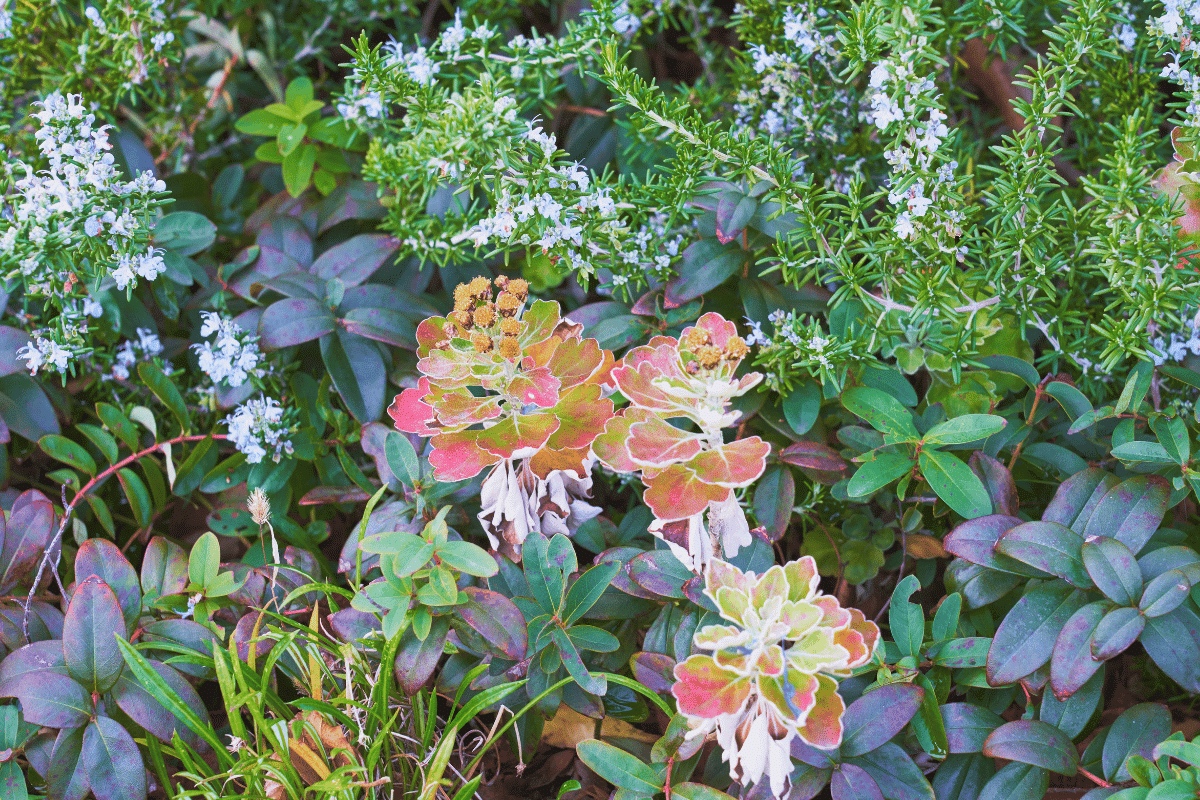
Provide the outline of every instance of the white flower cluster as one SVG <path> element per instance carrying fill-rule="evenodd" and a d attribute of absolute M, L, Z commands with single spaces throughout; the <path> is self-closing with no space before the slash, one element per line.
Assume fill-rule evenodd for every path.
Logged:
<path fill-rule="evenodd" d="M 641 19 L 631 11 L 628 0 L 620 0 L 613 9 L 615 19 L 612 26 L 616 33 L 631 39 L 641 26 Z"/>
<path fill-rule="evenodd" d="M 1151 347 L 1158 353 L 1152 356 L 1156 366 L 1161 366 L 1169 360 L 1177 362 L 1182 361 L 1189 355 L 1200 355 L 1200 312 L 1193 318 L 1185 321 L 1183 331 L 1171 331 L 1168 336 L 1159 335 L 1151 341 Z"/>
<path fill-rule="evenodd" d="M 534 156 L 534 170 L 541 173 L 536 179 L 510 170 L 500 174 L 500 194 L 494 199 L 492 213 L 467 230 L 455 236 L 453 242 L 469 240 L 477 247 L 484 247 L 494 238 L 505 244 L 513 243 L 535 245 L 556 259 L 562 258 L 574 269 L 590 274 L 592 258 L 606 251 L 593 237 L 584 237 L 585 229 L 601 229 L 615 235 L 617 226 L 616 204 L 605 187 L 592 190 L 588 171 L 578 164 L 555 166 L 553 162 L 557 149 L 555 137 L 544 132 L 540 126 L 531 125 L 524 138 L 537 147 L 541 157 Z M 533 180 L 537 180 L 540 188 L 530 189 Z"/>
<path fill-rule="evenodd" d="M 149 217 L 165 184 L 148 171 L 127 182 L 122 181 L 112 154 L 106 126 L 99 126 L 80 96 L 54 92 L 39 104 L 42 109 L 33 115 L 40 125 L 33 135 L 46 168 L 39 171 L 23 161 L 10 157 L 4 167 L 14 179 L 6 212 L 0 219 L 0 263 L 8 266 L 7 278 L 21 277 L 28 297 L 47 297 L 58 313 L 32 346 L 21 351 L 33 371 L 42 366 L 64 372 L 71 359 L 85 350 L 86 316 L 100 316 L 95 299 L 87 298 L 80 309 L 73 287 L 107 275 L 123 290 L 136 282 L 138 276 L 151 281 L 166 269 L 158 250 L 146 245 Z M 89 276 L 88 268 L 102 270 Z"/>
<path fill-rule="evenodd" d="M 93 51 L 104 56 L 106 61 L 118 64 L 125 79 L 122 88 L 127 89 L 145 82 L 164 48 L 176 41 L 175 33 L 168 29 L 173 23 L 164 11 L 165 0 L 108 0 L 99 6 L 88 5 L 83 12 L 93 28 L 92 34 L 76 48 L 79 61 L 77 69 L 81 72 L 86 68 L 89 54 Z"/>
<path fill-rule="evenodd" d="M 889 192 L 888 199 L 898 210 L 893 227 L 894 234 L 909 241 L 923 232 L 929 233 L 942 252 L 955 252 L 960 261 L 965 257 L 965 248 L 955 248 L 953 242 L 944 245 L 942 232 L 953 241 L 962 235 L 963 213 L 956 208 L 955 174 L 958 164 L 955 160 L 945 161 L 939 153 L 950 131 L 945 123 L 946 115 L 939 106 L 940 96 L 932 79 L 916 76 L 912 57 L 899 56 L 878 63 L 871 71 L 865 119 L 885 133 L 897 122 L 900 126 L 895 148 L 884 153 L 885 157 L 892 166 L 892 183 L 896 188 Z"/>
<path fill-rule="evenodd" d="M 102 380 L 128 380 L 131 375 L 131 369 L 140 361 L 148 360 L 162 353 L 163 347 L 158 337 L 152 330 L 145 328 L 137 328 L 138 341 L 126 340 L 116 352 L 114 364 L 111 373 L 102 375 Z M 168 363 L 164 370 L 169 373 L 171 369 Z"/>
<path fill-rule="evenodd" d="M 293 446 L 287 435 L 292 431 L 283 421 L 284 411 L 277 400 L 267 397 L 250 400 L 237 407 L 225 420 L 229 428 L 229 437 L 239 451 L 245 454 L 247 463 L 252 464 L 260 463 L 264 457 L 269 455 L 277 463 L 283 455 L 293 453 Z"/>
<path fill-rule="evenodd" d="M 685 235 L 679 232 L 680 228 L 668 229 L 669 216 L 666 212 L 657 211 L 645 223 L 625 239 L 625 248 L 617 254 L 612 283 L 615 287 L 640 286 L 645 285 L 647 277 L 651 277 L 665 282 L 671 277 L 673 261 L 679 254 L 685 240 Z"/>
<path fill-rule="evenodd" d="M 12 36 L 13 26 L 13 17 L 11 12 L 8 7 L 8 0 L 0 0 L 0 39 L 8 38 Z"/>
<path fill-rule="evenodd" d="M 1163 15 L 1148 20 L 1147 29 L 1149 33 L 1177 52 L 1172 61 L 1163 68 L 1161 76 L 1180 84 L 1190 99 L 1185 111 L 1189 118 L 1185 124 L 1194 127 L 1200 127 L 1200 78 L 1191 67 L 1200 49 L 1196 34 L 1200 34 L 1200 0 L 1163 0 Z"/>
<path fill-rule="evenodd" d="M 402 43 L 393 38 L 383 46 L 388 67 L 400 68 L 417 84 L 429 85 L 440 70 L 440 65 L 436 58 L 440 56 L 450 61 L 473 57 L 463 52 L 465 45 L 472 40 L 483 46 L 497 36 L 497 32 L 483 23 L 469 31 L 463 23 L 462 9 L 456 12 L 453 24 L 443 31 L 436 42 L 429 47 L 419 46 L 407 52 Z"/>
<path fill-rule="evenodd" d="M 205 337 L 216 334 L 216 339 L 212 342 L 195 343 L 190 347 L 197 352 L 200 369 L 215 383 L 224 383 L 231 387 L 240 387 L 251 377 L 260 377 L 265 373 L 260 364 L 264 359 L 257 345 L 258 337 L 251 335 L 230 318 L 224 318 L 216 312 L 202 311 L 201 335 Z"/>
<path fill-rule="evenodd" d="M 19 160 L 8 163 L 11 170 L 23 170 L 27 175 L 14 183 L 19 195 L 12 198 L 12 218 L 0 220 L 0 259 L 16 261 L 21 273 L 43 290 L 42 294 L 56 294 L 65 285 L 68 269 L 45 275 L 57 256 L 63 256 L 72 267 L 77 257 L 68 249 L 80 243 L 90 244 L 101 260 L 113 264 L 112 276 L 122 290 L 135 281 L 135 274 L 153 280 L 165 267 L 153 247 L 142 251 L 138 241 L 146 236 L 144 221 L 157 194 L 166 191 L 165 183 L 146 171 L 130 182 L 120 181 L 105 125 L 97 128 L 80 95 L 53 93 L 47 97 L 34 117 L 42 124 L 34 135 L 50 169 L 38 172 Z"/>
<path fill-rule="evenodd" d="M 841 69 L 835 35 L 821 31 L 820 26 L 830 21 L 828 11 L 820 8 L 812 11 L 789 6 L 783 13 L 784 35 L 771 45 L 755 44 L 748 48 L 753 74 L 738 95 L 735 105 L 736 126 L 749 132 L 759 132 L 786 141 L 802 160 L 800 169 L 806 171 L 804 161 L 816 150 L 810 145 L 820 143 L 820 150 L 830 153 L 835 163 L 821 165 L 821 173 L 838 172 L 835 165 L 847 158 L 838 146 L 846 143 L 857 125 L 858 107 L 855 95 L 838 75 Z"/>
<path fill-rule="evenodd" d="M 337 103 L 335 107 L 341 117 L 349 121 L 360 121 L 365 118 L 372 119 L 382 119 L 387 112 L 379 91 L 366 91 L 356 85 L 352 85 L 352 89 L 342 101 Z"/>
<path fill-rule="evenodd" d="M 1129 3 L 1118 0 L 1113 7 L 1113 15 L 1118 21 L 1113 25 L 1111 35 L 1123 52 L 1132 52 L 1137 42 L 1138 35 L 1135 26 L 1137 21 Z"/>

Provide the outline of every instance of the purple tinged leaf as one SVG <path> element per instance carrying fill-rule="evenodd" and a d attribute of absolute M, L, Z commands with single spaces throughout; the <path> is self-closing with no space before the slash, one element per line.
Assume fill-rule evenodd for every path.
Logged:
<path fill-rule="evenodd" d="M 17 585 L 24 587 L 31 581 L 38 563 L 53 533 L 55 520 L 53 503 L 38 490 L 28 490 L 20 495 L 15 501 L 6 522 L 0 522 L 0 564 L 4 565 L 0 578 L 0 593 L 7 594 Z"/>
<path fill-rule="evenodd" d="M 978 449 L 969 457 L 968 466 L 981 479 L 991 498 L 995 513 L 1016 517 L 1019 507 L 1015 482 L 1006 466 L 1001 462 Z"/>
<path fill-rule="evenodd" d="M 1171 734 L 1172 718 L 1166 707 L 1155 703 L 1142 703 L 1129 708 L 1112 724 L 1104 743 L 1101 761 L 1105 779 L 1118 782 L 1129 780 L 1130 776 L 1125 766 L 1129 756 L 1136 754 L 1150 759 L 1155 746 Z"/>
<path fill-rule="evenodd" d="M 636 584 L 657 597 L 668 597 L 674 599 L 683 599 L 684 595 L 682 589 L 683 584 L 694 576 L 690 573 L 669 550 L 646 552 L 630 560 L 628 567 L 629 576 Z"/>
<path fill-rule="evenodd" d="M 322 279 L 339 278 L 349 287 L 363 283 L 391 258 L 401 243 L 387 234 L 361 234 L 332 247 L 323 253 L 313 263 L 310 271 Z"/>
<path fill-rule="evenodd" d="M 1143 548 L 1157 529 L 1165 515 L 1171 490 L 1170 482 L 1158 475 L 1140 475 L 1116 485 L 1099 501 L 1084 530 L 1085 539 L 1094 536 L 1109 536 L 1123 542 L 1135 555 Z"/>
<path fill-rule="evenodd" d="M 410 630 L 403 635 L 403 640 L 395 655 L 394 672 L 397 681 L 408 695 L 414 695 L 432 675 L 444 650 L 449 627 L 445 619 L 435 619 L 429 632 L 424 641 L 418 639 Z"/>
<path fill-rule="evenodd" d="M 1073 475 L 1061 484 L 1042 516 L 1042 520 L 1066 525 L 1081 533 L 1095 508 L 1103 496 L 1119 482 L 1116 477 L 1098 468 L 1089 468 Z"/>
<path fill-rule="evenodd" d="M 1049 772 L 1040 767 L 1018 762 L 1012 762 L 1000 769 L 985 785 L 976 800 L 1042 800 L 1047 792 L 1049 781 Z"/>
<path fill-rule="evenodd" d="M 998 571 L 1030 577 L 1045 575 L 1041 571 L 999 553 L 994 549 L 1003 534 L 1023 523 L 1019 518 L 1000 514 L 993 514 L 969 520 L 955 527 L 943 540 L 943 549 L 967 561 Z"/>
<path fill-rule="evenodd" d="M 1166 674 L 1187 691 L 1200 694 L 1200 616 L 1184 605 L 1165 615 L 1149 619 L 1139 640 L 1147 653 Z"/>
<path fill-rule="evenodd" d="M 381 630 L 381 623 L 376 615 L 360 611 L 353 608 L 346 608 L 330 614 L 327 618 L 331 629 L 338 638 L 347 643 L 352 643 L 360 639 L 365 638 L 375 631 Z"/>
<path fill-rule="evenodd" d="M 1108 598 L 1119 605 L 1131 605 L 1142 591 L 1142 577 L 1133 553 L 1122 543 L 1110 537 L 1097 537 L 1084 542 L 1081 549 L 1081 554 L 1084 565 L 1097 588 Z"/>
<path fill-rule="evenodd" d="M 410 350 L 415 350 L 417 346 L 415 335 L 416 327 L 413 322 L 398 312 L 389 309 L 364 307 L 352 309 L 347 312 L 344 321 L 345 328 L 348 332 Z"/>
<path fill-rule="evenodd" d="M 1121 653 L 1136 641 L 1146 627 L 1146 618 L 1135 608 L 1125 606 L 1110 609 L 1097 626 L 1093 635 L 1091 645 L 1092 657 L 1097 660 L 1107 660 Z"/>
<path fill-rule="evenodd" d="M 123 674 L 112 689 L 112 696 L 119 708 L 139 725 L 151 734 L 164 742 L 170 742 L 174 732 L 178 732 L 185 741 L 197 750 L 206 751 L 209 746 L 187 726 L 183 724 L 130 674 Z M 193 687 L 174 669 L 157 661 L 147 660 L 150 665 L 184 703 L 202 720 L 208 721 L 207 710 Z"/>
<path fill-rule="evenodd" d="M 60 730 L 54 742 L 49 761 L 49 766 L 44 774 L 48 784 L 48 795 L 65 800 L 81 800 L 89 793 L 88 772 L 82 760 L 82 749 L 84 730 L 81 726 Z"/>
<path fill-rule="evenodd" d="M 157 536 L 152 538 L 146 549 L 141 569 L 141 585 L 145 591 L 152 592 L 160 597 L 184 592 L 188 582 L 187 554 L 179 545 L 162 537 Z"/>
<path fill-rule="evenodd" d="M 968 703 L 953 703 L 939 706 L 951 754 L 979 753 L 985 741 L 992 731 L 1004 724 L 1004 719 L 988 709 Z"/>
<path fill-rule="evenodd" d="M 468 587 L 464 590 L 468 597 L 468 602 L 457 606 L 455 610 L 456 615 L 466 625 L 478 633 L 508 659 L 519 661 L 525 658 L 528 644 L 526 621 L 518 608 L 511 600 L 500 593 L 476 587 Z"/>
<path fill-rule="evenodd" d="M 326 305 L 316 299 L 297 298 L 277 301 L 267 308 L 260 319 L 258 331 L 263 345 L 268 351 L 303 343 L 323 336 L 336 330 L 336 319 Z"/>
<path fill-rule="evenodd" d="M 664 654 L 648 652 L 640 652 L 635 654 L 631 660 L 631 666 L 634 677 L 639 683 L 660 694 L 668 692 L 675 681 L 673 671 L 677 661 Z"/>
<path fill-rule="evenodd" d="M 1084 566 L 1080 552 L 1084 537 L 1067 527 L 1053 522 L 1033 521 L 1021 524 L 1005 532 L 994 546 L 997 552 L 1019 561 L 1045 573 L 1056 576 L 1079 588 L 1090 588 L 1094 585 Z"/>
<path fill-rule="evenodd" d="M 124 661 L 116 641 L 117 637 L 127 638 L 121 610 L 110 587 L 96 576 L 90 576 L 77 585 L 64 618 L 63 645 L 66 667 L 73 677 L 94 693 L 104 693 L 115 683 L 123 668 Z"/>
<path fill-rule="evenodd" d="M 0 696 L 14 697 L 20 701 L 25 720 L 31 724 L 56 728 L 81 727 L 95 712 L 95 708 L 87 691 L 67 674 L 65 668 L 47 668 L 16 674 L 16 667 L 10 668 L 10 662 L 18 658 L 25 648 L 21 648 L 8 656 L 0 666 Z"/>
<path fill-rule="evenodd" d="M 893 800 L 934 800 L 933 790 L 921 771 L 903 749 L 894 743 L 888 742 L 878 748 L 853 759 L 854 763 L 864 769 L 875 781 L 886 798 Z"/>
<path fill-rule="evenodd" d="M 1162 573 L 1149 582 L 1138 604 L 1143 614 L 1149 618 L 1161 616 L 1173 610 L 1183 603 L 1188 596 L 1191 589 L 1191 582 L 1182 570 L 1172 569 Z"/>
<path fill-rule="evenodd" d="M 917 712 L 924 697 L 924 690 L 917 686 L 905 683 L 898 683 L 884 686 L 866 693 L 847 708 L 843 716 L 843 736 L 840 753 L 845 757 L 852 757 L 877 749 L 902 730 Z"/>
<path fill-rule="evenodd" d="M 1058 580 L 1036 586 L 1028 591 L 1009 612 L 997 630 L 988 656 L 987 681 L 994 686 L 1012 683 L 1034 672 L 1049 660 L 1060 631 L 1072 614 L 1086 604 L 1086 595 Z"/>
<path fill-rule="evenodd" d="M 113 542 L 99 537 L 85 540 L 77 552 L 75 562 L 75 578 L 78 583 L 93 575 L 97 576 L 112 590 L 121 608 L 127 630 L 132 630 L 141 612 L 141 594 L 139 580 L 133 567 Z"/>
<path fill-rule="evenodd" d="M 663 304 L 668 308 L 678 307 L 712 290 L 737 272 L 747 261 L 749 254 L 737 243 L 704 238 L 691 244 L 681 255 L 677 277 L 666 285 Z"/>
<path fill-rule="evenodd" d="M 147 792 L 144 764 L 136 744 L 128 732 L 116 720 L 99 715 L 84 731 L 82 750 L 82 760 L 87 770 L 89 786 L 98 800 L 144 800 Z"/>
<path fill-rule="evenodd" d="M 1107 602 L 1093 602 L 1077 610 L 1063 626 L 1054 646 L 1050 672 L 1050 684 L 1055 695 L 1060 699 L 1067 697 L 1083 686 L 1100 667 L 1102 662 L 1092 657 L 1092 645 L 1095 629 L 1105 615 Z"/>
<path fill-rule="evenodd" d="M 961 558 L 955 558 L 947 567 L 945 577 L 947 589 L 961 593 L 965 602 L 969 608 L 980 608 L 999 599 L 1023 582 L 1022 576 L 1005 572 L 996 571 Z"/>
<path fill-rule="evenodd" d="M 870 775 L 862 768 L 852 763 L 843 763 L 832 771 L 830 786 L 833 800 L 885 800 L 878 785 Z"/>
<path fill-rule="evenodd" d="M 1045 722 L 1030 720 L 1020 720 L 1002 725 L 989 735 L 982 749 L 983 754 L 995 758 L 1003 758 L 1053 771 L 1068 776 L 1076 774 L 1079 763 L 1078 754 L 1070 739 L 1059 729 Z"/>

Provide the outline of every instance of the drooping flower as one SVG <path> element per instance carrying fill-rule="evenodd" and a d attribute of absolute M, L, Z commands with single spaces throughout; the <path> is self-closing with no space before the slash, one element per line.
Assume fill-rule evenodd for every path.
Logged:
<path fill-rule="evenodd" d="M 705 626 L 694 635 L 693 646 L 711 653 L 694 654 L 675 667 L 672 692 L 690 725 L 689 739 L 715 733 L 733 778 L 746 785 L 768 777 L 775 797 L 783 796 L 791 769 L 790 746 L 796 737 L 820 749 L 833 749 L 841 742 L 844 704 L 837 690 L 837 679 L 871 660 L 880 632 L 859 610 L 842 608 L 835 597 L 819 594 L 816 561 L 809 555 L 783 566 L 775 565 L 761 575 L 744 573 L 722 560 L 711 560 L 705 574 L 705 594 L 715 603 L 722 618 L 733 624 Z"/>
<path fill-rule="evenodd" d="M 621 393 L 631 404 L 610 421 L 592 445 L 598 459 L 617 472 L 641 471 L 646 488 L 643 497 L 657 519 L 651 530 L 664 539 L 684 564 L 699 572 L 715 553 L 713 537 L 730 556 L 750 541 L 749 526 L 732 490 L 752 484 L 763 472 L 770 446 L 757 436 L 725 443 L 722 430 L 737 420 L 739 413 L 729 409 L 730 402 L 763 380 L 758 372 L 735 378 L 736 369 L 749 350 L 732 322 L 711 311 L 682 333 L 680 340 L 659 335 L 647 345 L 631 350 L 611 375 Z M 670 423 L 673 418 L 687 418 L 699 431 L 687 431 Z M 703 534 L 701 519 L 705 511 L 709 512 L 709 537 Z"/>
<path fill-rule="evenodd" d="M 433 476 L 442 481 L 465 480 L 490 467 L 484 486 L 482 521 L 495 547 L 518 559 L 518 548 L 530 531 L 567 532 L 586 509 L 577 505 L 590 491 L 589 445 L 614 411 L 602 388 L 613 357 L 593 340 L 580 337 L 581 326 L 561 319 L 558 304 L 541 300 L 528 305 L 528 286 L 524 280 L 497 278 L 494 298 L 492 282 L 480 277 L 455 289 L 455 309 L 446 317 L 427 318 L 417 329 L 419 384 L 399 394 L 387 411 L 399 430 L 431 437 Z M 559 510 L 548 515 L 547 504 Z"/>

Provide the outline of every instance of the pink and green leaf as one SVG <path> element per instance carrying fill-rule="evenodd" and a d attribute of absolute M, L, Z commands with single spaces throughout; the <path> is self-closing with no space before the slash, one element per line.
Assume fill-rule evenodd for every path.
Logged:
<path fill-rule="evenodd" d="M 509 382 L 508 391 L 510 396 L 524 405 L 532 404 L 542 408 L 551 408 L 559 402 L 559 391 L 563 383 L 546 367 L 536 367 L 518 374 Z"/>
<path fill-rule="evenodd" d="M 655 475 L 644 478 L 647 487 L 643 495 L 643 499 L 657 519 L 668 521 L 685 519 L 705 511 L 709 502 L 720 503 L 730 495 L 730 489 L 704 481 L 687 464 L 673 464 Z"/>
<path fill-rule="evenodd" d="M 438 480 L 446 482 L 469 479 L 477 474 L 483 469 L 499 462 L 501 457 L 482 448 L 479 443 L 479 431 L 438 432 L 432 439 L 433 451 L 430 456 L 429 461 L 434 470 L 434 477 Z"/>
<path fill-rule="evenodd" d="M 702 435 L 685 431 L 672 425 L 660 416 L 653 416 L 630 426 L 628 445 L 628 452 L 633 460 L 643 466 L 664 467 L 672 463 L 688 461 L 702 451 Z"/>
<path fill-rule="evenodd" d="M 799 731 L 800 737 L 811 746 L 827 750 L 836 748 L 840 745 L 843 733 L 842 717 L 845 710 L 844 702 L 837 692 L 837 681 L 827 675 L 816 675 L 819 685 L 814 704 L 807 717 L 804 725 Z"/>
<path fill-rule="evenodd" d="M 741 710 L 750 696 L 752 685 L 750 680 L 718 665 L 712 657 L 701 654 L 691 656 L 685 661 L 675 666 L 674 671 L 676 681 L 671 690 L 677 701 L 680 712 L 686 715 L 707 718 L 734 714 Z"/>
<path fill-rule="evenodd" d="M 765 469 L 766 459 L 770 452 L 770 445 L 756 436 L 735 441 L 718 448 L 701 452 L 687 464 L 700 481 L 728 488 L 737 488 L 749 485 L 759 478 Z"/>
<path fill-rule="evenodd" d="M 435 410 L 426 400 L 430 393 L 430 384 L 428 378 L 420 377 L 417 388 L 405 388 L 401 394 L 396 396 L 387 411 L 397 428 L 402 431 L 428 436 L 438 433 L 438 429 L 428 425 L 435 420 Z"/>

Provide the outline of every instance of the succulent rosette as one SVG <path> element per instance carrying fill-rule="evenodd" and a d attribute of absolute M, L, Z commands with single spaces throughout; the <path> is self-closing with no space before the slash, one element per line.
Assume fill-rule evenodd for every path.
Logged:
<path fill-rule="evenodd" d="M 528 287 L 524 280 L 496 278 L 497 293 L 493 299 L 493 283 L 483 277 L 455 289 L 455 309 L 447 316 L 427 319 L 417 328 L 419 382 L 396 397 L 387 411 L 399 430 L 431 437 L 430 463 L 437 481 L 469 480 L 485 468 L 493 468 L 483 486 L 484 512 L 479 516 L 495 546 L 520 544 L 531 529 L 540 529 L 540 514 L 528 512 L 532 498 L 590 484 L 590 445 L 613 413 L 613 402 L 602 395 L 614 358 L 593 339 L 581 338 L 582 326 L 562 320 L 558 303 L 538 300 L 527 305 Z M 573 497 L 561 499 L 562 520 L 587 518 Z M 557 472 L 569 473 L 565 481 Z"/>
<path fill-rule="evenodd" d="M 707 652 L 693 655 L 673 668 L 676 681 L 671 690 L 691 727 L 689 739 L 715 732 L 733 777 L 743 783 L 757 782 L 767 774 L 774 794 L 781 797 L 791 770 L 790 745 L 796 737 L 817 748 L 834 749 L 841 743 L 844 703 L 837 692 L 838 680 L 871 659 L 879 638 L 879 629 L 858 610 L 841 607 L 835 597 L 819 594 L 816 561 L 807 556 L 783 566 L 775 565 L 762 574 L 744 573 L 718 558 L 710 562 L 705 573 L 705 594 L 715 603 L 722 618 L 733 624 L 705 626 L 694 635 L 693 646 Z"/>
<path fill-rule="evenodd" d="M 698 570 L 712 556 L 712 543 L 699 528 L 702 514 L 709 510 L 710 534 L 717 534 L 730 556 L 750 541 L 749 528 L 732 490 L 752 484 L 763 472 L 771 446 L 756 436 L 725 443 L 723 429 L 733 424 L 740 414 L 728 408 L 732 399 L 749 391 L 763 379 L 759 372 L 737 377 L 735 372 L 748 351 L 735 325 L 712 311 L 683 331 L 680 338 L 657 336 L 648 345 L 632 349 L 612 372 L 612 380 L 631 404 L 607 422 L 604 432 L 592 444 L 598 460 L 617 472 L 640 472 L 646 488 L 643 497 L 658 521 L 654 530 L 671 544 L 673 550 L 687 564 Z M 671 418 L 691 420 L 697 430 L 688 430 L 670 423 Z"/>

